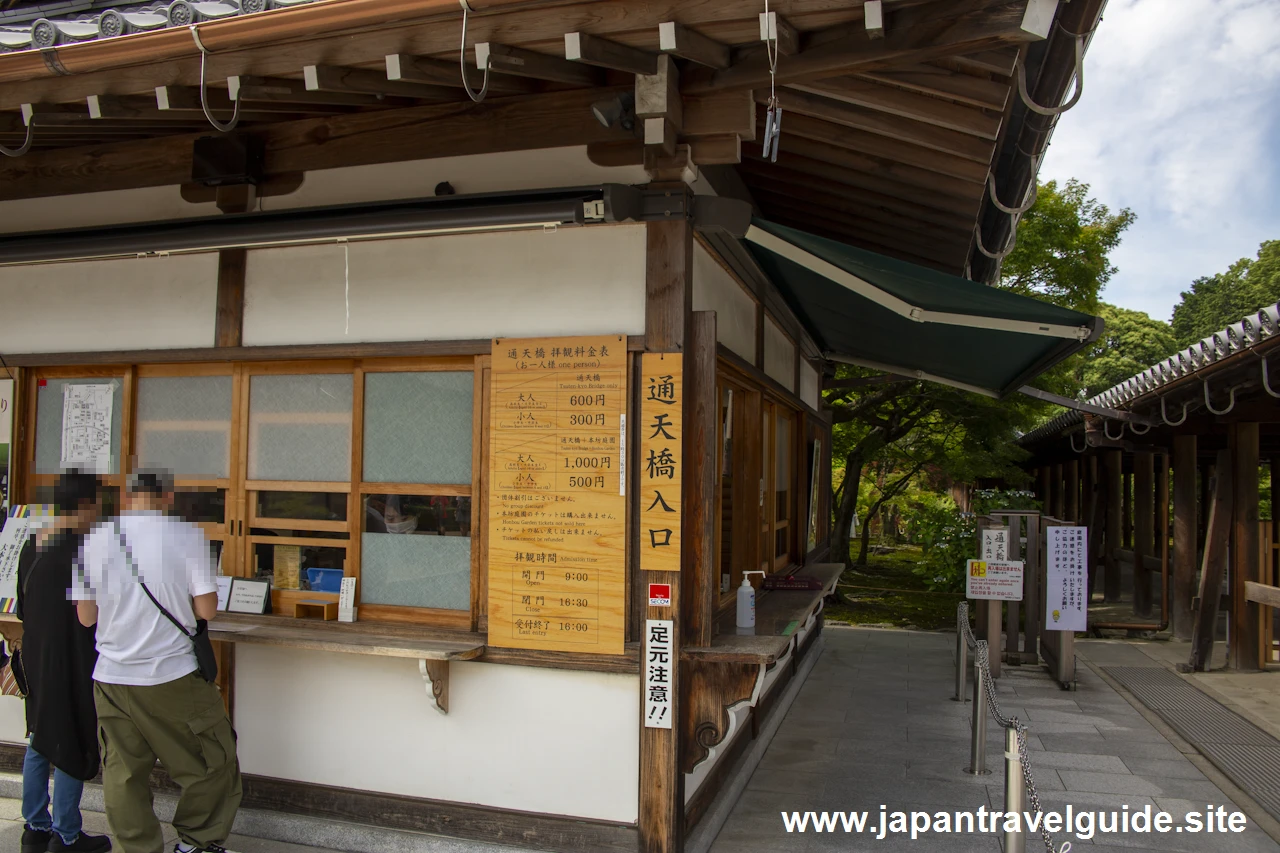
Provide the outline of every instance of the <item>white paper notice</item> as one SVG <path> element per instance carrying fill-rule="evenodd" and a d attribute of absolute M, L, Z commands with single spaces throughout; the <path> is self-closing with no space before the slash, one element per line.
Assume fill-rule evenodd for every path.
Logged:
<path fill-rule="evenodd" d="M 17 594 L 17 574 L 20 552 L 27 539 L 29 533 L 33 529 L 29 518 L 12 517 L 7 519 L 3 531 L 0 531 L 0 609 L 7 613 L 14 612 Z"/>
<path fill-rule="evenodd" d="M 643 666 L 645 674 L 644 699 L 644 726 L 649 728 L 672 729 L 672 698 L 674 663 L 672 655 L 673 645 L 673 620 L 651 620 L 645 622 L 645 642 Z"/>
<path fill-rule="evenodd" d="M 227 611 L 233 578 L 220 575 L 216 577 L 217 587 L 217 610 L 222 611 Z"/>
<path fill-rule="evenodd" d="M 980 559 L 986 561 L 1005 561 L 1008 557 L 1008 529 L 1004 527 L 988 528 L 982 530 L 982 545 Z"/>
<path fill-rule="evenodd" d="M 65 385 L 64 390 L 60 464 L 62 468 L 78 468 L 102 474 L 109 473 L 114 385 L 109 384 Z"/>
<path fill-rule="evenodd" d="M 338 622 L 353 622 L 355 618 L 355 597 L 356 577 L 344 577 L 340 583 Z"/>
<path fill-rule="evenodd" d="M 1058 526 L 1047 528 L 1047 555 L 1045 624 L 1050 630 L 1087 631 L 1088 583 L 1087 556 L 1088 544 L 1087 528 L 1082 526 Z"/>
<path fill-rule="evenodd" d="M 271 587 L 270 582 L 235 578 L 232 585 L 227 608 L 228 612 L 259 614 L 266 612 L 266 605 Z"/>
<path fill-rule="evenodd" d="M 968 560 L 967 568 L 966 598 L 978 600 L 996 600 L 1021 601 L 1023 597 L 1023 580 L 1024 564 L 1020 561 L 1000 561 Z"/>

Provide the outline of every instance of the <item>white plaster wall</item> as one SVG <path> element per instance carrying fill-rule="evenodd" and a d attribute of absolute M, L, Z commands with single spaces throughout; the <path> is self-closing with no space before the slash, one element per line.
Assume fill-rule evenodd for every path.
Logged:
<path fill-rule="evenodd" d="M 794 346 L 782 330 L 770 317 L 766 317 L 764 332 L 764 372 L 789 390 L 795 391 L 795 364 L 796 352 Z"/>
<path fill-rule="evenodd" d="M 531 231 L 443 236 L 349 243 L 346 250 L 338 244 L 254 250 L 248 252 L 244 341 L 247 346 L 378 341 L 476 339 L 492 337 L 591 334 L 643 334 L 645 309 L 645 232 L 643 224 L 563 228 L 553 232 Z M 349 327 L 346 307 L 349 285 Z"/>
<path fill-rule="evenodd" d="M 800 369 L 800 387 L 798 395 L 805 403 L 815 410 L 820 410 L 820 404 L 819 373 L 808 361 L 802 361 Z"/>
<path fill-rule="evenodd" d="M 642 166 L 602 167 L 589 162 L 585 146 L 443 158 L 322 170 L 308 173 L 301 187 L 291 195 L 262 199 L 262 209 L 270 210 L 431 196 L 437 183 L 448 180 L 459 194 L 538 189 L 609 183 L 635 184 L 648 182 Z M 218 215 L 214 203 L 194 205 L 182 200 L 177 186 L 170 186 L 0 202 L 0 233 L 7 233 L 141 222 Z"/>
<path fill-rule="evenodd" d="M 755 350 L 756 308 L 754 300 L 702 245 L 695 243 L 693 265 L 694 311 L 713 310 L 717 316 L 717 340 L 750 363 L 755 364 Z"/>
<path fill-rule="evenodd" d="M 0 696 L 0 742 L 17 743 L 25 743 L 27 739 L 25 725 L 25 708 L 24 701 L 18 697 L 12 696 Z"/>
<path fill-rule="evenodd" d="M 639 678 L 629 675 L 457 662 L 450 664 L 450 711 L 441 716 L 429 698 L 416 660 L 329 653 L 241 644 L 237 646 L 235 714 L 242 772 L 313 783 L 535 812 L 630 823 L 637 820 L 639 749 Z"/>
<path fill-rule="evenodd" d="M 22 353 L 213 346 L 214 338 L 218 263 L 216 252 L 153 258 L 65 263 L 0 268 L 0 347 L 6 353 Z"/>

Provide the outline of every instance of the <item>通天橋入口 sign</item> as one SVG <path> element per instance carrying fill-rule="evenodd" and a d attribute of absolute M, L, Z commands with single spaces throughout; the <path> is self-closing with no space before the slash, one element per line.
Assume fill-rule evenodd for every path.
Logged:
<path fill-rule="evenodd" d="M 1047 528 L 1047 542 L 1045 626 L 1052 630 L 1087 631 L 1088 588 L 1087 553 L 1087 528 L 1082 526 L 1056 526 Z"/>
<path fill-rule="evenodd" d="M 490 450 L 488 496 L 488 642 L 493 646 L 622 655 L 625 631 L 625 465 L 626 337 L 620 336 L 493 340 L 490 405 Z"/>
<path fill-rule="evenodd" d="M 682 443 L 682 407 L 683 403 L 682 354 L 646 353 L 642 357 L 642 375 L 640 419 L 640 467 L 638 472 L 640 521 L 639 539 L 640 569 L 647 571 L 680 571 L 682 510 L 681 501 L 683 464 Z"/>

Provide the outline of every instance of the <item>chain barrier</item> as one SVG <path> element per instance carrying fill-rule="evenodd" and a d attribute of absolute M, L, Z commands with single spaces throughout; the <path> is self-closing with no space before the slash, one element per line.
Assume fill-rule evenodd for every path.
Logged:
<path fill-rule="evenodd" d="M 968 601 L 959 603 L 957 611 L 957 630 L 965 639 L 966 644 L 975 651 L 975 662 L 981 672 L 988 707 L 992 716 L 1002 728 L 1015 730 L 1018 752 L 1031 815 L 1042 813 L 1042 808 L 1029 760 L 1027 744 L 1027 727 L 1015 716 L 1007 719 L 1001 712 L 996 693 L 994 680 L 991 676 L 989 654 L 986 654 L 986 641 L 979 641 L 973 636 L 968 617 Z M 1073 845 L 1066 840 L 1059 849 L 1054 847 L 1053 839 L 1041 819 L 1040 834 L 1047 853 L 1070 853 Z"/>

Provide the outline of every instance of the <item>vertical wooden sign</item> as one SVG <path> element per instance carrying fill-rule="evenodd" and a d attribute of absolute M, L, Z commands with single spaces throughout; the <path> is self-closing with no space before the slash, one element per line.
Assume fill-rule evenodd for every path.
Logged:
<path fill-rule="evenodd" d="M 620 336 L 493 340 L 490 422 L 488 641 L 493 646 L 622 655 L 625 636 L 625 495 L 626 337 Z"/>
<path fill-rule="evenodd" d="M 644 353 L 642 359 L 640 429 L 640 468 L 638 472 L 640 521 L 639 542 L 641 570 L 680 572 L 681 542 L 683 447 L 683 355 L 667 353 Z"/>

